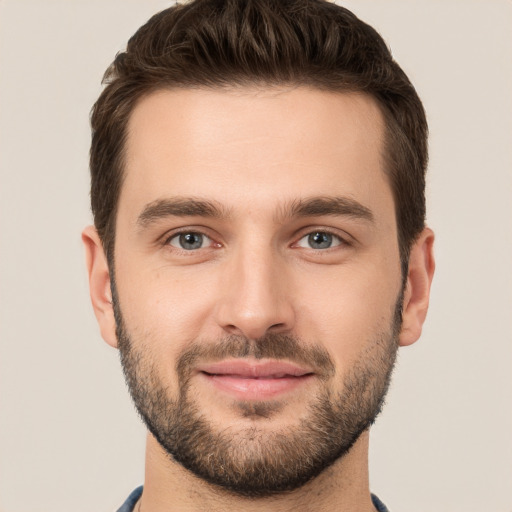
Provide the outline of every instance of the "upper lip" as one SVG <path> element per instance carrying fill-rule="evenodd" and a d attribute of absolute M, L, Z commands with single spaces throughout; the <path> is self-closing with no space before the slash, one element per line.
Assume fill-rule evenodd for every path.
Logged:
<path fill-rule="evenodd" d="M 197 366 L 197 371 L 213 375 L 219 375 L 246 378 L 270 378 L 299 377 L 312 374 L 311 370 L 286 361 L 253 361 L 237 359 L 238 360 L 226 360 L 218 362 L 208 363 L 202 364 Z"/>

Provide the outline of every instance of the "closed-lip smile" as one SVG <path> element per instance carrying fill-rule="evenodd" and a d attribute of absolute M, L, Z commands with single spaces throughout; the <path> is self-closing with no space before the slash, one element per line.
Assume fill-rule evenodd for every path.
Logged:
<path fill-rule="evenodd" d="M 314 376 L 312 370 L 287 361 L 269 360 L 264 361 L 241 359 L 234 359 L 217 362 L 201 364 L 196 367 L 198 375 L 219 390 L 230 394 L 239 399 L 246 400 L 266 400 L 274 398 L 282 394 L 293 390 Z"/>

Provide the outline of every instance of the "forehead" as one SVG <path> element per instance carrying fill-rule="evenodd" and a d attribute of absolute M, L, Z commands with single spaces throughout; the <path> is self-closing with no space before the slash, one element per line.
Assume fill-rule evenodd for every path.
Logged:
<path fill-rule="evenodd" d="M 290 89 L 269 89 L 243 88 L 234 90 L 200 89 L 161 90 L 144 97 L 136 106 L 129 121 L 125 155 L 125 174 L 119 205 L 119 213 L 134 216 L 149 202 L 170 196 L 200 196 L 222 201 L 235 209 L 251 204 L 260 208 L 275 208 L 276 202 L 329 194 L 344 195 L 366 202 L 384 195 L 391 201 L 391 194 L 383 168 L 382 152 L 384 133 L 383 117 L 375 101 L 364 94 L 328 92 L 302 87 Z"/>

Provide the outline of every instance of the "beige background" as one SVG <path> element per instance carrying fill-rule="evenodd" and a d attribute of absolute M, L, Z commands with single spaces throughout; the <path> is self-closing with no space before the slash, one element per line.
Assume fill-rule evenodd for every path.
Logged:
<path fill-rule="evenodd" d="M 115 351 L 101 341 L 89 303 L 80 237 L 81 228 L 89 222 L 87 157 L 89 141 L 88 112 L 99 91 L 102 73 L 117 52 L 141 23 L 168 3 L 161 0 L 0 0 L 0 258 L 0 511 L 5 512 L 85 512 L 114 510 L 143 478 L 144 430 L 126 393 Z M 387 407 L 373 430 L 371 458 L 371 487 L 394 512 L 512 512 L 512 231 L 512 5 L 511 1 L 431 0 L 354 0 L 344 3 L 381 32 L 425 101 L 431 128 L 431 161 L 428 191 L 430 224 L 436 230 L 438 267 L 426 329 L 419 343 L 402 351 Z"/>

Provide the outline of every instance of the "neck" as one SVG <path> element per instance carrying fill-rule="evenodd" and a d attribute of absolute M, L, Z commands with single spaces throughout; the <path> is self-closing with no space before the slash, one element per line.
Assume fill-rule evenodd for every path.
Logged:
<path fill-rule="evenodd" d="M 266 512 L 312 511 L 319 512 L 374 512 L 369 490 L 368 465 L 368 432 L 364 432 L 346 455 L 324 471 L 317 477 L 299 489 L 267 498 L 248 498 L 236 496 L 201 480 L 177 463 L 171 460 L 152 435 L 148 433 L 146 452 L 146 470 L 144 490 L 140 503 L 141 512 L 197 512 L 205 510 L 213 512 L 227 511 Z"/>

